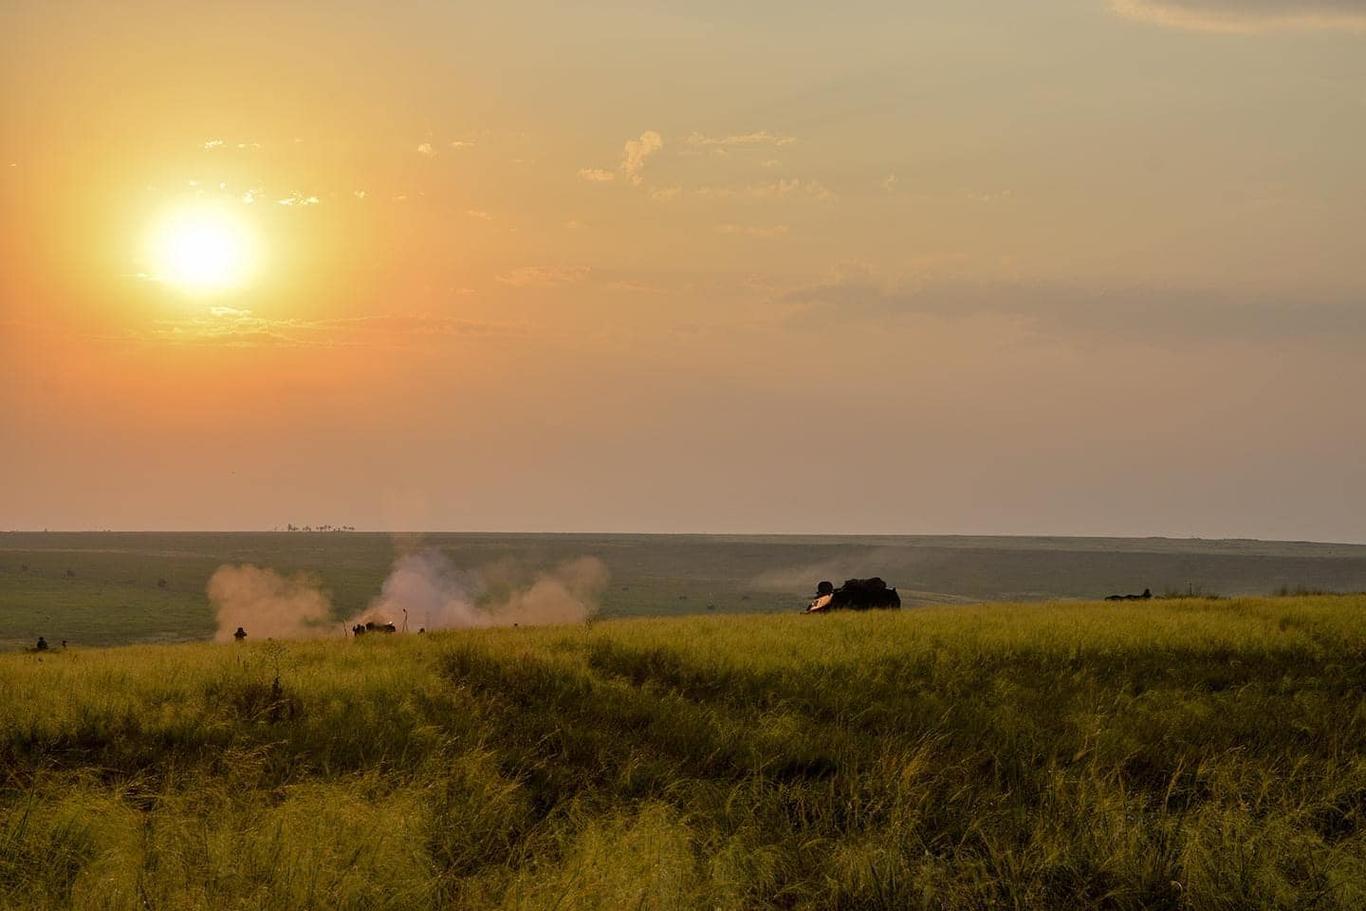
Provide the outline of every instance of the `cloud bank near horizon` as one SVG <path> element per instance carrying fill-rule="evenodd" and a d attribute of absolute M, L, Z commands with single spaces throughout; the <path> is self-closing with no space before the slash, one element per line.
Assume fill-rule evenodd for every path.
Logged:
<path fill-rule="evenodd" d="M 1170 27 L 1201 31 L 1233 33 L 1250 33 L 1283 30 L 1333 30 L 1366 31 L 1366 3 L 1361 0 L 1110 0 L 1110 7 L 1119 14 L 1134 19 Z"/>

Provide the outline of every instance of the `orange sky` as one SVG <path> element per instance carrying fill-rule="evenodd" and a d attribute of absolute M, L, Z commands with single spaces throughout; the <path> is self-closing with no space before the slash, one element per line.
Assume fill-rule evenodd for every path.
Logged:
<path fill-rule="evenodd" d="M 726 4 L 329 4 L 7 3 L 0 11 L 8 51 L 0 61 L 0 427 L 0 528 L 255 528 L 323 522 L 389 529 L 1158 534 L 1366 541 L 1366 266 L 1366 33 L 1360 4 L 1309 0 L 1064 0 L 980 3 Z M 241 286 L 199 291 L 169 282 L 148 241 L 172 211 L 226 211 L 261 253 Z"/>

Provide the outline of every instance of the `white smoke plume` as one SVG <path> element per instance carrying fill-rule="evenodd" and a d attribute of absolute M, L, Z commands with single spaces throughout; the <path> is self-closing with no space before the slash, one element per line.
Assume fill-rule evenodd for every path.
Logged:
<path fill-rule="evenodd" d="M 349 623 L 388 622 L 400 626 L 406 621 L 410 629 L 454 629 L 498 626 L 563 624 L 585 622 L 596 610 L 599 597 L 608 582 L 608 572 L 601 560 L 589 556 L 569 561 L 537 577 L 528 588 L 516 590 L 494 603 L 480 603 L 480 583 L 459 571 L 438 551 L 428 550 L 399 556 L 384 583 L 380 594 L 363 613 Z"/>
<path fill-rule="evenodd" d="M 235 630 L 242 627 L 252 639 L 276 638 L 287 639 L 314 638 L 335 630 L 330 621 L 330 601 L 315 579 L 305 574 L 286 577 L 272 570 L 248 564 L 220 566 L 207 583 L 207 594 L 215 609 L 217 628 L 214 641 L 231 641 Z"/>
<path fill-rule="evenodd" d="M 514 587 L 493 598 L 486 597 L 481 574 L 461 573 L 440 551 L 424 550 L 399 555 L 377 596 L 363 612 L 346 621 L 345 629 L 371 621 L 410 631 L 583 623 L 595 613 L 608 580 L 608 570 L 599 558 L 585 557 L 566 562 L 537 576 L 527 587 Z M 221 566 L 208 581 L 207 594 L 216 611 L 216 642 L 232 641 L 234 630 L 241 626 L 251 639 L 303 639 L 342 634 L 331 615 L 331 603 L 316 579 L 303 573 L 288 578 L 270 569 L 246 564 Z M 508 571 L 506 566 L 490 566 L 489 575 L 496 580 Z"/>

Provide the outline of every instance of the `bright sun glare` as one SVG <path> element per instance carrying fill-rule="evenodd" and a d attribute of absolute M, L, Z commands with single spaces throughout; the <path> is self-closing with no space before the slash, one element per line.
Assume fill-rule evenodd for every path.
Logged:
<path fill-rule="evenodd" d="M 205 293 L 230 290 L 241 286 L 251 278 L 256 265 L 256 251 L 251 234 L 242 219 L 221 208 L 207 206 L 180 209 L 167 214 L 156 226 L 152 236 L 151 251 L 156 277 L 188 291 Z"/>

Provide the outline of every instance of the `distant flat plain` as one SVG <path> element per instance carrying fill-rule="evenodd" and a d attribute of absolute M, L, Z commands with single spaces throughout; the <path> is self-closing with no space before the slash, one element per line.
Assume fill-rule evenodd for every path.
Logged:
<path fill-rule="evenodd" d="M 1283 590 L 1366 592 L 1366 545 L 1200 539 L 923 536 L 800 536 L 419 533 L 241 533 L 14 532 L 0 534 L 0 648 L 30 644 L 39 635 L 83 646 L 204 639 L 214 632 L 213 610 L 204 592 L 207 579 L 220 565 L 247 563 L 316 577 L 340 618 L 364 608 L 378 591 L 396 555 L 416 549 L 439 549 L 457 567 L 491 588 L 523 584 L 559 562 L 587 555 L 602 559 L 612 575 L 601 602 L 602 617 L 797 611 L 818 581 L 878 574 L 900 590 L 905 605 L 1096 598 L 1149 588 L 1156 594 L 1268 594 Z"/>

